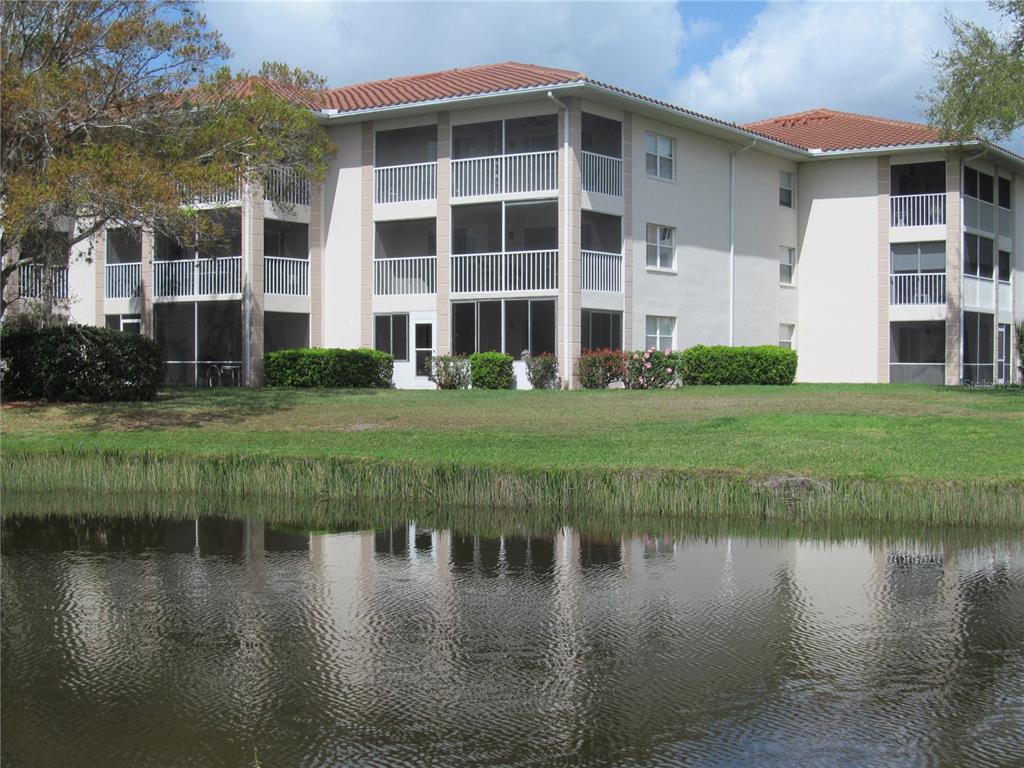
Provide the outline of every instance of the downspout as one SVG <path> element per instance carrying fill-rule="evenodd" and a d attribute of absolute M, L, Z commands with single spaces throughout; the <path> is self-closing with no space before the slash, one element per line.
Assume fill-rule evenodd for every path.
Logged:
<path fill-rule="evenodd" d="M 757 143 L 756 138 L 748 145 L 730 152 L 729 159 L 729 303 L 728 343 L 730 347 L 735 345 L 734 311 L 735 297 L 735 172 L 736 156 L 754 147 Z"/>
<path fill-rule="evenodd" d="M 554 95 L 553 91 L 548 91 L 547 95 L 564 113 L 563 144 L 563 177 L 564 181 L 563 218 L 563 263 L 561 281 L 563 288 L 562 295 L 563 334 L 562 376 L 567 388 L 571 381 L 569 353 L 569 278 L 570 224 L 570 190 L 569 186 L 570 178 L 570 112 L 568 106 Z"/>

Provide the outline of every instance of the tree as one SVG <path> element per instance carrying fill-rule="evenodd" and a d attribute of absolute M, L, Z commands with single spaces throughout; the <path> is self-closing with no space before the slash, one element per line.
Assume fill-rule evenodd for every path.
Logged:
<path fill-rule="evenodd" d="M 215 217 L 199 217 L 188 205 L 196 194 L 246 181 L 261 181 L 272 167 L 289 167 L 301 181 L 322 181 L 331 144 L 310 108 L 323 81 L 317 75 L 275 63 L 265 64 L 258 74 L 232 73 L 221 64 L 231 52 L 189 0 L 53 0 L 37 2 L 2 1 L 0 156 L 3 166 L 0 188 L 3 263 L 1 290 L 23 260 L 48 265 L 64 263 L 68 247 L 87 242 L 109 224 L 130 224 L 189 241 L 194 237 L 215 240 L 222 234 Z M 5 294 L 0 315 L 8 308 Z"/>
<path fill-rule="evenodd" d="M 990 7 L 999 12 L 1006 23 L 1007 30 L 995 32 L 979 25 L 947 15 L 953 41 L 950 49 L 936 54 L 936 85 L 925 97 L 929 103 L 928 114 L 929 122 L 939 128 L 946 139 L 961 140 L 980 138 L 994 143 L 1024 125 L 1024 0 L 989 0 Z"/>

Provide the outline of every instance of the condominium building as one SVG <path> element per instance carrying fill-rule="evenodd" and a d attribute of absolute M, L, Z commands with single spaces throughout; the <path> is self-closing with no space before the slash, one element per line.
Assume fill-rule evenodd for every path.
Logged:
<path fill-rule="evenodd" d="M 949 143 L 925 125 L 821 109 L 736 125 L 591 79 L 581 73 L 512 62 L 347 86 L 320 92 L 317 113 L 336 148 L 324 184 L 312 190 L 289 182 L 286 173 L 266 179 L 285 193 L 266 196 L 266 186 L 246 184 L 200 201 L 204 214 L 222 216 L 234 243 L 226 256 L 196 252 L 149 233 L 108 229 L 92 242 L 92 261 L 73 257 L 65 272 L 47 276 L 27 265 L 20 275 L 20 293 L 31 297 L 47 283 L 69 300 L 73 319 L 153 335 L 165 353 L 169 382 L 260 384 L 263 353 L 292 346 L 375 347 L 394 354 L 397 387 L 427 387 L 430 356 L 500 350 L 512 355 L 554 353 L 568 385 L 581 350 L 603 348 L 684 348 L 697 344 L 779 344 L 799 351 L 799 381 L 961 383 L 1016 382 L 1015 326 L 1024 316 L 1023 261 L 1014 243 L 1024 241 L 1024 219 L 1020 212 L 1024 158 L 981 142 Z M 527 386 L 523 364 L 516 362 L 518 385 Z"/>

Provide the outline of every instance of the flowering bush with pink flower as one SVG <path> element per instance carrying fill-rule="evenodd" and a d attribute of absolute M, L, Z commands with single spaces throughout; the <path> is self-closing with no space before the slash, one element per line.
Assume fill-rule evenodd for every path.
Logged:
<path fill-rule="evenodd" d="M 667 349 L 663 351 L 651 348 L 643 351 L 630 352 L 626 354 L 626 374 L 624 378 L 625 387 L 629 389 L 657 389 L 671 387 L 677 380 L 677 369 L 675 358 L 671 351 Z"/>

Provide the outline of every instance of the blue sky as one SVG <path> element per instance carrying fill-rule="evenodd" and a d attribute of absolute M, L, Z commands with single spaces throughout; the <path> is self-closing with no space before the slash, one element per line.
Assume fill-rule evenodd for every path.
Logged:
<path fill-rule="evenodd" d="M 930 56 L 948 44 L 945 11 L 994 26 L 999 19 L 982 3 L 898 2 L 681 2 L 475 2 L 219 2 L 204 4 L 210 24 L 221 31 L 234 52 L 233 67 L 256 69 L 264 58 L 320 71 L 333 85 L 510 59 L 581 70 L 590 76 L 722 118 L 744 121 L 821 106 L 920 121 L 924 104 L 916 97 L 931 85 Z"/>

